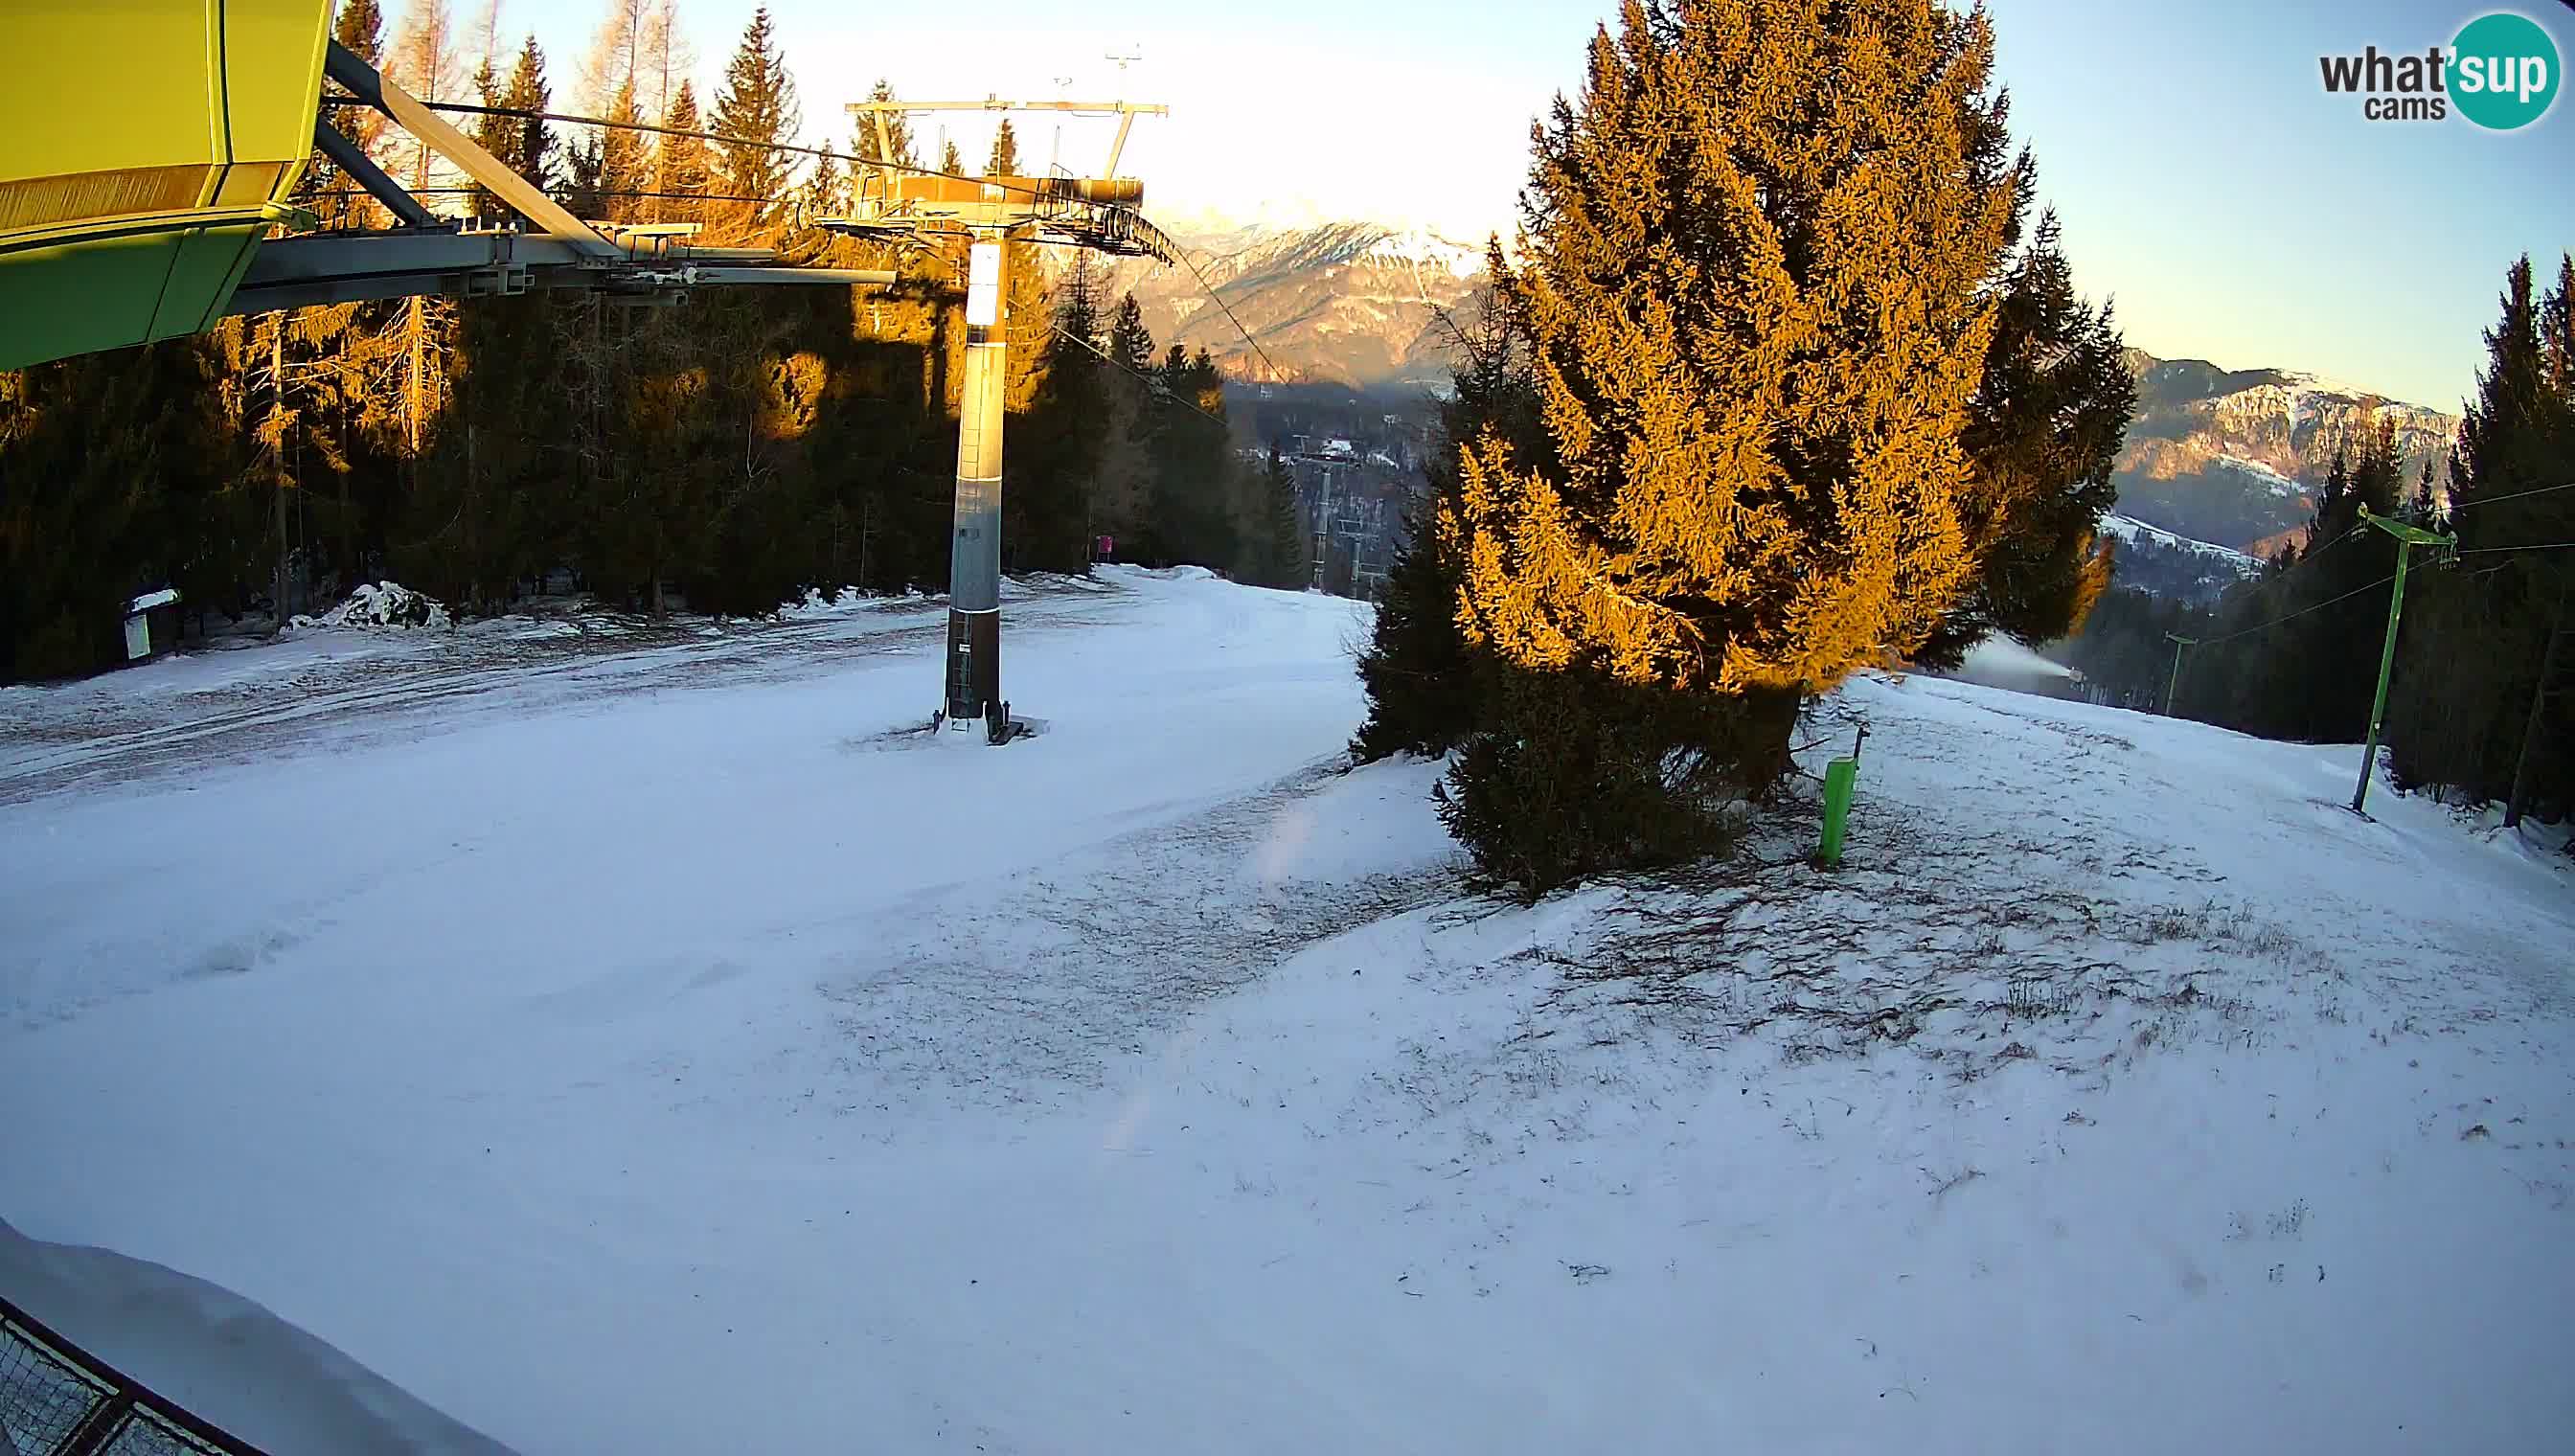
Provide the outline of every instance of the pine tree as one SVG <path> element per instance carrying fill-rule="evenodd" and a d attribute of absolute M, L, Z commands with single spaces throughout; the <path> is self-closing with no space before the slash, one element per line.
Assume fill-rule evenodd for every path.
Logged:
<path fill-rule="evenodd" d="M 773 147 L 794 142 L 803 123 L 796 88 L 778 45 L 768 9 L 757 8 L 728 67 L 724 86 L 718 95 L 710 130 L 730 140 L 718 144 L 722 193 L 761 201 L 728 203 L 725 212 L 733 233 L 744 238 L 765 233 L 778 222 L 789 187 L 792 159 Z"/>
<path fill-rule="evenodd" d="M 704 200 L 712 191 L 707 142 L 695 137 L 671 135 L 662 137 L 658 149 L 653 216 L 659 221 L 679 223 L 706 222 L 708 205 Z M 680 81 L 662 125 L 675 131 L 703 131 L 692 83 L 685 78 Z"/>
<path fill-rule="evenodd" d="M 2303 555 L 2312 556 L 2320 548 L 2338 537 L 2357 519 L 2352 503 L 2349 441 L 2337 441 L 2326 480 L 2318 492 L 2305 533 Z"/>
<path fill-rule="evenodd" d="M 2438 529 L 2441 515 L 2435 491 L 2436 459 L 2428 452 L 2421 464 L 2414 492 L 2408 503 L 2406 518 L 2411 524 L 2427 529 Z"/>
<path fill-rule="evenodd" d="M 373 224 L 381 212 L 380 206 L 358 192 L 354 181 L 316 149 L 297 188 L 297 198 L 314 211 L 327 229 Z M 339 8 L 332 35 L 336 41 L 371 66 L 381 68 L 383 50 L 381 10 L 376 0 L 346 0 Z M 370 157 L 378 157 L 388 121 L 370 106 L 325 107 L 324 119 Z M 335 83 L 329 90 L 341 94 Z"/>
<path fill-rule="evenodd" d="M 0 374 L 0 683 L 86 673 L 118 661 L 117 625 L 125 599 L 137 591 L 174 584 L 199 608 L 248 606 L 240 586 L 276 560 L 265 520 L 272 493 L 243 486 L 249 471 L 216 338 L 200 335 Z"/>
<path fill-rule="evenodd" d="M 2575 490 L 2557 489 L 2575 482 L 2575 254 L 2562 258 L 2554 288 L 2540 296 L 2529 258 L 2518 259 L 2508 272 L 2499 322 L 2485 334 L 2489 360 L 2460 426 L 2451 462 L 2452 524 L 2462 548 L 2488 569 L 2440 583 L 2447 639 L 2404 650 L 2420 692 L 2439 694 L 2440 712 L 2413 735 L 2394 733 L 2398 776 L 2456 785 L 2469 801 L 2503 801 L 2510 823 L 2534 811 L 2553 818 L 2575 809 L 2575 562 L 2551 545 L 2575 539 Z"/>
<path fill-rule="evenodd" d="M 1098 534 L 1102 460 L 1110 418 L 1110 366 L 1100 357 L 1102 325 L 1099 270 L 1088 251 L 1078 253 L 1047 313 L 1051 313 L 1051 350 L 1037 409 L 1044 454 L 1056 482 L 1058 519 L 1045 526 L 1032 521 L 1030 530 L 1052 530 L 1055 534 L 1037 555 L 1054 559 L 1062 570 L 1087 570 Z"/>
<path fill-rule="evenodd" d="M 333 30 L 334 40 L 373 68 L 381 69 L 384 60 L 383 15 L 379 0 L 340 0 Z M 343 132 L 363 148 L 371 151 L 375 140 L 388 124 L 382 114 L 365 107 L 351 109 Z"/>
<path fill-rule="evenodd" d="M 1478 441 L 1497 438 L 1515 451 L 1534 451 L 1543 440 L 1536 380 L 1524 333 L 1510 316 L 1507 297 L 1495 297 L 1479 316 L 1449 329 L 1456 359 L 1450 396 L 1441 406 L 1439 435 L 1423 470 L 1429 493 L 1408 521 L 1406 541 L 1396 555 L 1358 668 L 1369 712 L 1350 748 L 1362 762 L 1406 750 L 1436 757 L 1462 742 L 1477 725 L 1474 686 L 1490 674 L 1477 672 L 1457 620 L 1464 564 L 1444 544 L 1436 524 L 1462 500 L 1461 455 Z M 1487 268 L 1498 269 L 1502 256 L 1497 238 L 1488 245 Z"/>
<path fill-rule="evenodd" d="M 1154 341 L 1142 318 L 1142 310 L 1133 293 L 1129 292 L 1122 297 L 1113 316 L 1109 331 L 1106 352 L 1120 365 L 1137 374 L 1149 373 L 1154 367 L 1153 351 Z"/>
<path fill-rule="evenodd" d="M 919 161 L 908 116 L 900 112 L 889 114 L 886 120 L 887 134 L 892 143 L 891 155 L 881 145 L 873 117 L 862 117 L 857 124 L 853 140 L 853 157 L 862 163 L 892 163 L 899 167 L 919 167 Z M 879 102 L 893 101 L 895 97 L 889 81 L 881 78 L 874 86 L 870 99 Z"/>
<path fill-rule="evenodd" d="M 1058 298 L 1054 327 L 1062 334 L 1069 336 L 1090 358 L 1098 359 L 1093 352 L 1104 349 L 1104 323 L 1101 299 L 1102 279 L 1100 267 L 1089 250 L 1078 250 Z"/>
<path fill-rule="evenodd" d="M 608 201 L 604 194 L 607 153 L 604 141 L 605 132 L 602 128 L 598 134 L 578 139 L 566 149 L 562 202 L 577 218 L 596 221 L 609 218 Z"/>
<path fill-rule="evenodd" d="M 1260 483 L 1264 536 L 1259 542 L 1260 575 L 1255 578 L 1261 585 L 1288 589 L 1305 586 L 1309 571 L 1297 486 L 1280 451 L 1272 449 Z"/>
<path fill-rule="evenodd" d="M 959 150 L 952 139 L 945 144 L 940 169 L 944 174 L 952 176 L 967 176 Z"/>
<path fill-rule="evenodd" d="M 2032 647 L 2075 632 L 2111 578 L 2112 545 L 2096 536 L 2099 521 L 2116 503 L 2112 477 L 2136 401 L 2135 382 L 2123 358 L 2124 344 L 2105 309 L 2093 310 L 2076 294 L 2053 214 L 2047 214 L 2001 284 L 1994 331 L 1962 441 L 1972 463 L 1972 475 L 1958 502 L 1959 518 L 1977 570 L 1965 597 L 1913 658 L 1921 666 L 1954 668 L 1977 639 L 1999 632 Z M 2025 155 L 2017 165 L 2025 184 L 2032 170 Z"/>
<path fill-rule="evenodd" d="M 515 111 L 544 112 L 551 109 L 551 88 L 546 75 L 546 57 L 532 32 L 526 36 L 503 93 L 502 104 Z M 539 189 L 551 191 L 556 183 L 555 141 L 547 122 L 534 116 L 516 121 L 517 133 L 509 160 L 518 173 Z"/>
<path fill-rule="evenodd" d="M 816 158 L 799 193 L 800 204 L 810 217 L 834 217 L 848 212 L 850 174 L 838 156 L 827 148 L 821 156 Z"/>
<path fill-rule="evenodd" d="M 516 122 L 508 117 L 487 113 L 475 118 L 474 135 L 476 143 L 514 171 L 518 169 L 517 152 L 520 130 Z M 503 105 L 500 79 L 496 74 L 491 58 L 487 56 L 480 61 L 472 82 L 479 103 L 488 108 Z M 489 222 L 508 215 L 508 211 L 495 195 L 477 182 L 469 198 L 474 217 Z"/>
<path fill-rule="evenodd" d="M 474 61 L 478 75 L 488 75 L 497 91 L 500 75 L 500 16 L 502 0 L 483 0 L 474 17 L 467 41 L 470 48 L 465 54 Z"/>
<path fill-rule="evenodd" d="M 1000 123 L 984 172 L 986 177 L 1021 176 L 1019 151 L 1013 124 L 1006 116 Z"/>
<path fill-rule="evenodd" d="M 605 119 L 612 124 L 603 130 L 597 144 L 599 156 L 597 189 L 605 221 L 632 224 L 650 215 L 640 194 L 650 189 L 650 156 L 644 134 L 631 128 L 643 120 L 637 108 L 635 85 L 631 78 L 621 84 Z"/>
<path fill-rule="evenodd" d="M 1988 285 L 2003 269 L 2018 197 L 2016 176 L 1990 156 L 2001 113 L 1989 87 L 1992 35 L 1983 13 L 1953 14 L 1931 0 L 1851 0 L 1831 13 L 1752 0 L 1627 0 L 1617 40 L 1598 32 L 1580 105 L 1560 99 L 1539 137 L 1523 223 L 1525 262 L 1495 280 L 1532 338 L 1549 442 L 1526 450 L 1487 437 L 1463 452 L 1460 500 L 1439 525 L 1463 565 L 1462 615 L 1469 642 L 1516 667 L 1701 695 L 1736 781 L 1759 792 L 1784 775 L 1798 705 L 1861 666 L 1915 654 L 1973 582 L 1977 564 L 1959 512 L 1975 471 L 1962 438 L 1997 322 Z M 1486 788 L 1510 792 L 1516 769 L 1477 776 Z"/>
<path fill-rule="evenodd" d="M 1150 449 L 1154 463 L 1150 529 L 1143 539 L 1159 560 L 1225 568 L 1239 559 L 1240 543 L 1226 488 L 1235 473 L 1221 377 L 1204 348 L 1193 355 L 1182 345 L 1174 342 L 1156 376 L 1165 404 L 1153 426 Z"/>
<path fill-rule="evenodd" d="M 1173 412 L 1153 365 L 1154 342 L 1132 293 L 1123 296 L 1112 316 L 1104 349 L 1113 365 L 1100 375 L 1108 400 L 1094 481 L 1092 510 L 1094 533 L 1114 537 L 1119 559 L 1150 562 L 1164 559 L 1162 536 L 1155 518 L 1156 442 L 1163 417 Z"/>

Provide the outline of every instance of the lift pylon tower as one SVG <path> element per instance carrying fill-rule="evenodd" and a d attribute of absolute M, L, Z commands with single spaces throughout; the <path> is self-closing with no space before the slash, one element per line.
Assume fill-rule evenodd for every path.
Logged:
<path fill-rule="evenodd" d="M 892 157 L 889 113 L 949 111 L 1045 111 L 1119 117 L 1119 129 L 1101 177 L 1043 176 L 952 177 L 891 165 L 855 166 L 853 207 L 846 218 L 816 220 L 821 227 L 864 238 L 935 243 L 957 239 L 967 244 L 967 348 L 962 380 L 952 548 L 950 620 L 940 721 L 957 728 L 982 719 L 989 742 L 1005 742 L 1027 730 L 1001 696 L 999 579 L 1007 343 L 1007 241 L 1043 242 L 1176 262 L 1175 245 L 1136 210 L 1143 197 L 1142 182 L 1115 173 L 1135 116 L 1168 114 L 1168 107 L 1120 102 L 1007 102 L 995 97 L 978 102 L 869 101 L 848 108 L 875 129 L 880 158 Z"/>

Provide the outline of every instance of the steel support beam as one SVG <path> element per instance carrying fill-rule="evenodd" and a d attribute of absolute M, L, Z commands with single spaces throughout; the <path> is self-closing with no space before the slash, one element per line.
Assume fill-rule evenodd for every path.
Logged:
<path fill-rule="evenodd" d="M 696 283 L 718 285 L 745 284 L 819 284 L 886 289 L 893 288 L 900 280 L 900 274 L 891 270 L 828 269 L 785 266 L 745 266 L 691 263 L 686 265 L 691 279 Z"/>
<path fill-rule="evenodd" d="M 468 232 L 438 231 L 400 233 L 316 234 L 284 238 L 263 245 L 253 259 L 228 311 L 235 314 L 432 294 L 467 296 L 567 287 L 631 292 L 690 285 L 807 284 L 883 288 L 895 285 L 899 275 L 887 270 L 817 269 L 695 262 L 689 258 L 605 262 L 560 239 L 503 230 Z"/>
<path fill-rule="evenodd" d="M 339 134 L 327 121 L 317 119 L 314 130 L 316 146 L 337 166 L 372 197 L 385 206 L 402 225 L 417 228 L 437 228 L 443 223 L 389 176 L 353 142 Z"/>
<path fill-rule="evenodd" d="M 582 222 L 513 169 L 505 165 L 335 40 L 329 43 L 325 59 L 326 73 L 360 100 L 380 110 L 550 236 L 599 258 L 614 258 L 621 255 L 619 247 Z"/>
<path fill-rule="evenodd" d="M 1121 157 L 1136 115 L 1136 111 L 1124 111 L 1121 115 L 1118 131 L 1113 141 L 1105 171 L 1106 177 L 1115 178 Z"/>

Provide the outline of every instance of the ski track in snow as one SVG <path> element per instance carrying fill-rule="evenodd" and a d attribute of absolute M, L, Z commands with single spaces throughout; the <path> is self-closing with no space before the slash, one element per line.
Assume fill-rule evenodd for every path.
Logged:
<path fill-rule="evenodd" d="M 1524 908 L 1469 896 L 1426 798 L 1435 764 L 1333 768 L 1359 707 L 1344 651 L 1364 625 L 1348 603 L 1128 571 L 1016 593 L 1005 642 L 1014 696 L 1051 730 L 1005 749 L 902 729 L 936 683 L 942 608 L 914 601 L 747 627 L 299 640 L 0 699 L 0 1216 L 37 1239 L 106 1246 L 236 1290 L 466 1424 L 526 1451 L 875 1446 L 903 1450 L 2533 1450 L 2575 1425 L 2564 1311 L 2575 1299 L 2574 877 L 2378 784 L 2366 821 L 2345 810 L 2358 749 L 2267 743 L 2199 726 L 1924 678 L 1857 680 L 1819 709 L 1813 770 L 1869 724 L 1846 864 L 1810 868 L 1811 805 L 1774 814 L 1733 862 L 1603 881 Z M 295 1450 L 292 1423 L 244 1433 Z"/>

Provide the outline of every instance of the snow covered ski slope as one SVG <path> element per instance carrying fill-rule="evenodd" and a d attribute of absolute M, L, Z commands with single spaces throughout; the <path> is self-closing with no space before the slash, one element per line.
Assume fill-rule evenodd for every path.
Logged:
<path fill-rule="evenodd" d="M 326 634 L 0 698 L 0 1217 L 33 1239 L 107 1247 L 234 1290 L 466 1425 L 522 1451 L 2535 1451 L 2574 1430 L 2575 888 L 2565 871 L 2381 787 L 2368 822 L 2340 810 L 2356 755 L 1927 679 L 1857 682 L 1824 707 L 1825 755 L 1870 724 L 1846 869 L 1822 876 L 1785 827 L 1737 863 L 1510 908 L 1463 896 L 1418 762 L 1331 771 L 1361 708 L 1347 658 L 1365 609 L 1204 579 L 1128 572 L 1023 591 L 1008 629 L 1010 697 L 1051 731 L 999 750 L 888 736 L 933 706 L 937 604 L 826 609 L 754 629 L 522 623 L 447 635 Z M 283 1453 L 328 1443 L 278 1417 L 243 1433 Z"/>

